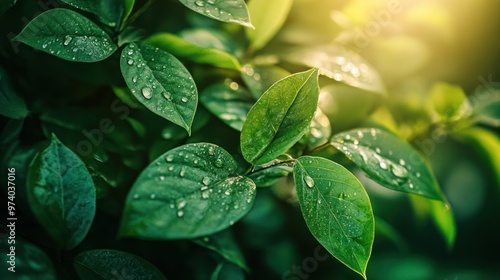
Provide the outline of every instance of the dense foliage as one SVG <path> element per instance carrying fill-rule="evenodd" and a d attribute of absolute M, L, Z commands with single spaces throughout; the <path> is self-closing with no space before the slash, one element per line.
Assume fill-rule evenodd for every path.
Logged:
<path fill-rule="evenodd" d="M 421 279 L 459 275 L 457 271 L 426 270 L 431 264 L 415 257 L 408 262 L 398 261 L 402 271 L 388 271 L 383 261 L 398 263 L 392 255 L 383 255 L 383 246 L 407 252 L 406 237 L 418 238 L 418 222 L 409 225 L 407 220 L 430 218 L 433 222 L 422 244 L 446 244 L 430 250 L 443 254 L 454 247 L 457 231 L 454 213 L 453 189 L 442 190 L 440 185 L 449 174 L 443 168 L 441 149 L 452 155 L 473 147 L 475 152 L 468 162 L 480 157 L 488 185 L 500 185 L 500 137 L 493 129 L 500 126 L 500 93 L 492 82 L 467 95 L 459 86 L 434 80 L 403 83 L 413 71 L 407 64 L 398 74 L 372 57 L 373 64 L 359 54 L 379 34 L 357 36 L 358 29 L 343 25 L 338 10 L 342 10 L 346 21 L 351 7 L 343 1 L 281 0 L 203 0 L 139 1 L 129 0 L 97 1 L 63 0 L 59 2 L 3 1 L 0 7 L 2 31 L 9 34 L 1 46 L 0 82 L 2 171 L 15 175 L 15 185 L 8 185 L 3 189 L 11 216 L 18 216 L 15 242 L 16 274 L 2 268 L 2 279 L 87 279 L 319 279 L 344 278 Z M 485 262 L 480 277 L 493 277 L 492 266 Z M 22 24 L 15 19 L 27 14 L 36 16 Z M 399 14 L 397 6 L 389 6 L 386 15 Z M 370 261 L 380 260 L 370 273 Z M 419 45 L 399 43 L 404 48 Z M 381 51 L 381 58 L 391 49 Z"/>

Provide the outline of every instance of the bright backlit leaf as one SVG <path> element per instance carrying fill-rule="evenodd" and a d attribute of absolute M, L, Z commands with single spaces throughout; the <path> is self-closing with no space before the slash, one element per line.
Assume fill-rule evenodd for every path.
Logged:
<path fill-rule="evenodd" d="M 193 239 L 192 241 L 203 247 L 207 248 L 216 252 L 226 259 L 227 261 L 231 262 L 248 271 L 249 270 L 244 257 L 239 247 L 230 230 L 224 230 L 209 236 L 206 236 L 201 238 Z"/>
<path fill-rule="evenodd" d="M 236 23 L 247 27 L 254 28 L 250 21 L 249 13 L 246 4 L 244 0 L 178 0 L 183 4 L 190 9 L 196 12 L 206 16 L 220 21 Z"/>
<path fill-rule="evenodd" d="M 374 180 L 380 184 L 388 188 L 399 191 L 421 195 L 434 199 L 444 201 L 445 199 L 434 176 L 421 154 L 409 144 L 398 137 L 388 132 L 379 129 L 371 128 L 353 129 L 336 135 L 332 138 L 332 145 L 342 152 L 364 171 Z"/>
<path fill-rule="evenodd" d="M 105 59 L 115 52 L 117 47 L 107 33 L 94 23 L 85 17 L 76 12 L 66 9 L 58 8 L 44 12 L 29 22 L 21 32 L 14 40 L 24 43 L 38 50 L 40 50 L 66 60 L 80 62 L 95 62 Z"/>
<path fill-rule="evenodd" d="M 225 123 L 235 129 L 241 131 L 244 122 L 248 113 L 254 102 L 254 100 L 248 91 L 242 88 L 231 87 L 231 86 L 224 83 L 213 85 L 205 89 L 200 97 L 200 100 L 206 108 Z"/>
<path fill-rule="evenodd" d="M 366 278 L 366 269 L 371 253 L 375 230 L 373 213 L 368 195 L 356 177 L 346 169 L 338 164 L 323 158 L 306 156 L 298 159 L 294 166 L 294 180 L 301 210 L 307 225 L 314 237 L 335 257 L 350 268 Z"/>
<path fill-rule="evenodd" d="M 71 249 L 78 245 L 85 237 L 91 226 L 94 218 L 96 207 L 96 194 L 94 184 L 90 175 L 83 162 L 70 150 L 65 146 L 53 135 L 49 146 L 37 154 L 30 166 L 28 177 L 28 197 L 32 211 L 39 222 L 62 249 Z"/>
<path fill-rule="evenodd" d="M 157 158 L 140 174 L 129 193 L 127 198 L 122 222 L 121 235 L 157 239 L 171 239 L 194 238 L 209 235 L 231 226 L 249 211 L 253 203 L 255 195 L 255 185 L 252 180 L 237 174 L 238 166 L 232 157 L 223 149 L 213 144 L 203 143 L 195 143 L 182 146 L 169 151 Z"/>
<path fill-rule="evenodd" d="M 152 279 L 157 280 L 164 280 L 166 279 L 162 273 L 154 266 L 150 263 L 142 258 L 129 253 L 115 250 L 101 249 L 82 252 L 75 257 L 73 261 L 73 265 L 80 279 L 92 280 L 113 279 L 123 279 L 146 280 Z"/>
<path fill-rule="evenodd" d="M 182 127 L 191 134 L 191 127 L 194 117 L 198 100 L 198 96 L 196 86 L 188 70 L 173 56 L 169 53 L 147 44 L 141 43 L 131 43 L 123 49 L 120 63 L 121 71 L 127 85 L 135 97 L 152 112 Z"/>
<path fill-rule="evenodd" d="M 109 0 L 105 1 L 95 0 L 61 0 L 65 3 L 79 9 L 95 14 L 99 19 L 103 23 L 111 27 L 115 27 L 119 26 L 124 19 L 126 19 L 132 10 L 134 2 L 133 0 Z"/>
<path fill-rule="evenodd" d="M 239 71 L 241 67 L 238 61 L 234 56 L 227 52 L 219 49 L 202 47 L 187 41 L 175 35 L 167 33 L 159 33 L 153 35 L 145 40 L 147 43 L 157 47 L 174 55 L 177 57 L 199 63 L 212 65 L 218 67 L 232 69 Z"/>
<path fill-rule="evenodd" d="M 457 120 L 469 116 L 472 112 L 471 107 L 469 103 L 466 95 L 462 88 L 448 84 L 444 83 L 435 83 L 432 87 L 429 94 L 431 103 L 434 110 L 438 115 L 437 117 L 437 121 L 442 121 Z"/>
<path fill-rule="evenodd" d="M 251 109 L 248 114 L 242 129 L 241 138 L 241 147 L 244 158 L 248 161 L 257 165 L 269 162 L 285 152 L 297 142 L 304 134 L 308 129 L 317 107 L 319 93 L 317 69 L 312 69 L 307 71 L 294 74 L 287 77 L 277 82 L 267 90 Z"/>
<path fill-rule="evenodd" d="M 250 0 L 248 6 L 250 15 L 255 29 L 246 29 L 246 33 L 247 37 L 251 43 L 251 47 L 255 50 L 261 49 L 263 47 L 269 42 L 280 29 L 284 23 L 293 4 L 293 0 L 275 0 L 271 1 L 265 0 Z"/>
<path fill-rule="evenodd" d="M 382 80 L 377 71 L 363 58 L 358 54 L 343 46 L 331 44 L 321 46 L 305 48 L 300 48 L 286 52 L 283 56 L 284 59 L 292 63 L 312 67 L 319 68 L 319 75 L 324 75 L 336 81 L 341 82 L 354 87 L 385 95 L 386 90 Z"/>

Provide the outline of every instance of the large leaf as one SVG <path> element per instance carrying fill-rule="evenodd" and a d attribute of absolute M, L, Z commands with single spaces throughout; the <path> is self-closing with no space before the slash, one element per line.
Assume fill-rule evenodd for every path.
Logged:
<path fill-rule="evenodd" d="M 245 120 L 248 113 L 253 104 L 254 100 L 248 91 L 239 87 L 238 88 L 224 83 L 213 85 L 205 89 L 200 99 L 204 106 L 211 112 L 228 125 L 237 130 L 241 131 Z"/>
<path fill-rule="evenodd" d="M 388 188 L 399 191 L 416 194 L 443 201 L 445 200 L 436 180 L 429 167 L 419 152 L 410 145 L 398 137 L 388 132 L 379 129 L 371 128 L 353 129 L 336 135 L 332 138 L 332 145 L 342 152 L 373 179 L 382 185 Z"/>
<path fill-rule="evenodd" d="M 53 135 L 50 144 L 33 159 L 28 175 L 28 197 L 32 211 L 40 223 L 62 249 L 72 249 L 84 239 L 92 224 L 96 208 L 96 194 L 93 182 L 83 162 L 70 150 L 66 147 Z"/>
<path fill-rule="evenodd" d="M 188 70 L 173 56 L 169 53 L 147 44 L 141 43 L 131 43 L 124 48 L 122 52 L 120 64 L 122 74 L 129 88 L 134 96 L 145 106 L 154 113 L 184 128 L 190 135 L 198 100 L 198 96 L 196 86 Z"/>
<path fill-rule="evenodd" d="M 111 27 L 116 27 L 120 25 L 131 12 L 135 1 L 133 0 L 109 0 L 105 1 L 95 0 L 62 0 L 62 2 L 82 10 L 90 12 L 94 14 L 98 17 L 101 22 Z"/>
<path fill-rule="evenodd" d="M 253 203 L 255 195 L 255 184 L 248 178 L 237 175 L 238 166 L 232 157 L 224 150 L 216 145 L 203 143 L 185 145 L 166 152 L 150 164 L 140 175 L 134 184 L 127 198 L 122 222 L 121 235 L 160 239 L 194 238 L 214 233 L 230 226 L 243 217 L 250 209 Z"/>
<path fill-rule="evenodd" d="M 227 261 L 231 262 L 248 271 L 248 267 L 245 260 L 240 248 L 239 247 L 230 230 L 224 230 L 219 232 L 212 235 L 200 238 L 194 239 L 192 241 L 200 245 L 216 252 L 226 259 Z"/>
<path fill-rule="evenodd" d="M 247 27 L 254 28 L 250 21 L 248 10 L 246 4 L 244 0 L 178 0 L 187 7 L 196 12 L 206 16 L 220 21 L 227 22 L 231 22 L 239 24 Z"/>
<path fill-rule="evenodd" d="M 307 71 L 294 74 L 279 81 L 266 91 L 249 112 L 241 133 L 241 147 L 244 158 L 249 162 L 256 164 L 261 164 L 270 161 L 285 152 L 297 142 L 308 129 L 317 107 L 319 93 L 317 69 L 312 69 Z"/>
<path fill-rule="evenodd" d="M 16 119 L 22 119 L 27 116 L 29 112 L 23 99 L 20 98 L 17 93 L 13 89 L 6 71 L 0 66 L 0 106 L 2 109 L 0 112 L 1 115 L 11 118 Z"/>
<path fill-rule="evenodd" d="M 115 51 L 117 47 L 107 33 L 94 23 L 85 17 L 76 12 L 66 9 L 58 8 L 44 12 L 32 20 L 28 24 L 14 40 L 24 43 L 38 50 L 46 52 L 63 59 L 71 61 L 84 62 L 94 62 L 102 60 L 110 56 Z"/>
<path fill-rule="evenodd" d="M 293 0 L 275 0 L 271 1 L 265 0 L 250 0 L 248 6 L 249 10 L 255 29 L 246 29 L 246 35 L 251 43 L 251 47 L 255 50 L 261 49 L 263 47 L 269 42 L 280 29 L 284 23 L 293 4 Z"/>
<path fill-rule="evenodd" d="M 201 47 L 172 34 L 166 33 L 157 33 L 146 39 L 145 42 L 157 47 L 174 55 L 179 58 L 190 60 L 199 63 L 207 64 L 223 68 L 233 69 L 239 71 L 241 67 L 237 59 L 232 55 L 224 51 L 218 49 Z"/>
<path fill-rule="evenodd" d="M 350 268 L 366 278 L 366 269 L 371 253 L 375 230 L 373 213 L 368 195 L 356 177 L 346 169 L 338 164 L 323 158 L 306 156 L 299 158 L 294 165 L 294 180 L 296 185 L 300 208 L 309 229 L 316 239 L 335 257 Z"/>
<path fill-rule="evenodd" d="M 73 259 L 73 265 L 80 279 L 89 280 L 116 279 L 153 280 L 159 280 L 166 279 L 162 273 L 154 266 L 147 261 L 135 255 L 125 252 L 114 250 L 92 250 L 80 253 Z"/>
<path fill-rule="evenodd" d="M 5 279 L 28 280 L 32 279 L 43 280 L 55 280 L 57 279 L 53 264 L 50 258 L 39 248 L 20 238 L 8 239 L 9 240 L 15 240 L 15 243 L 8 243 L 7 239 L 2 245 L 5 249 L 1 255 L 0 260 L 5 266 L 0 272 L 0 278 Z M 14 271 L 10 271 L 10 258 L 9 254 L 15 254 L 15 264 L 13 267 Z M 9 247 L 13 245 L 14 249 L 12 252 Z"/>
<path fill-rule="evenodd" d="M 368 62 L 355 52 L 343 46 L 334 44 L 312 47 L 294 49 L 283 54 L 283 58 L 288 61 L 297 64 L 304 65 L 310 67 L 315 67 L 319 69 L 319 74 L 324 75 L 336 81 L 341 82 L 354 87 L 385 95 L 385 88 L 381 78 L 377 72 Z"/>

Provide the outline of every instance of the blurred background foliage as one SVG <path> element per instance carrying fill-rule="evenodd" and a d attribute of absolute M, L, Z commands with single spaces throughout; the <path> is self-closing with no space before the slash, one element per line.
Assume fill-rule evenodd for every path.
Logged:
<path fill-rule="evenodd" d="M 388 96 L 382 97 L 361 89 L 322 78 L 321 108 L 330 121 L 333 133 L 360 126 L 380 126 L 390 130 L 411 142 L 427 156 L 452 208 L 456 221 L 456 242 L 450 248 L 431 219 L 432 205 L 427 200 L 388 190 L 373 182 L 332 149 L 322 150 L 321 154 L 346 165 L 358 176 L 369 193 L 377 219 L 376 235 L 373 254 L 368 267 L 368 279 L 498 279 L 500 259 L 497 254 L 500 247 L 499 203 L 500 199 L 500 156 L 499 107 L 500 69 L 500 40 L 498 36 L 500 2 L 492 0 L 295 0 L 284 26 L 266 47 L 248 51 L 242 27 L 212 20 L 194 13 L 175 1 L 165 1 L 137 1 L 136 7 L 151 5 L 122 39 L 142 38 L 158 32 L 174 33 L 192 42 L 229 52 L 240 60 L 281 65 L 273 73 L 272 81 L 297 70 L 297 66 L 282 60 L 276 55 L 293 47 L 325 45 L 334 42 L 349 46 L 374 66 L 384 82 Z M 100 212 L 86 241 L 78 249 L 108 248 L 122 250 L 142 256 L 162 270 L 169 279 L 208 279 L 221 257 L 188 241 L 160 242 L 133 240 L 115 240 L 121 208 L 131 183 L 144 166 L 161 153 L 182 143 L 205 141 L 215 143 L 237 155 L 239 134 L 208 113 L 204 106 L 199 106 L 190 139 L 182 130 L 141 109 L 141 105 L 128 98 L 116 59 L 119 55 L 95 64 L 70 63 L 10 41 L 33 16 L 45 9 L 38 2 L 21 0 L 1 18 L 0 64 L 16 90 L 27 102 L 31 116 L 24 121 L 23 130 L 18 132 L 19 141 L 14 144 L 7 141 L 16 125 L 1 118 L 5 139 L 2 166 L 15 166 L 21 179 L 26 173 L 26 168 L 44 135 L 55 131 L 67 146 L 74 149 L 82 137 L 79 131 L 92 128 L 104 117 L 110 118 L 116 126 L 115 132 L 104 136 L 103 143 L 84 159 L 98 187 L 98 207 Z M 315 255 L 318 244 L 307 229 L 295 200 L 291 180 L 286 177 L 270 188 L 260 188 L 253 210 L 233 228 L 251 271 L 249 279 L 281 279 L 286 271 L 299 267 L 304 274 L 289 274 L 300 279 L 360 279 L 332 257 L 318 263 L 317 269 L 306 271 L 302 264 Z M 68 252 L 58 263 L 46 264 L 42 255 L 58 256 L 45 235 L 33 236 L 29 232 L 39 229 L 26 206 L 18 233 L 46 252 L 28 244 L 21 249 L 31 252 L 30 259 L 63 275 L 72 275 L 64 267 L 76 252 Z M 216 81 L 231 87 L 242 83 L 240 76 L 226 69 L 212 68 L 183 60 L 195 78 L 200 92 Z M 109 110 L 116 96 L 129 107 L 129 112 Z M 236 279 L 242 274 L 227 272 Z"/>

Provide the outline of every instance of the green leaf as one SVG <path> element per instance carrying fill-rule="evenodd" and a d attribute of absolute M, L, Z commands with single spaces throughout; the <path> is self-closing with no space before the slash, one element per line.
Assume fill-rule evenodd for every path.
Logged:
<path fill-rule="evenodd" d="M 239 71 L 241 68 L 240 64 L 234 56 L 224 51 L 218 49 L 201 47 L 187 41 L 175 35 L 167 33 L 157 33 L 147 38 L 145 42 L 157 47 L 174 55 L 177 57 L 199 63 L 212 65 L 218 67 L 232 69 Z"/>
<path fill-rule="evenodd" d="M 254 28 L 250 21 L 248 10 L 246 4 L 244 0 L 178 0 L 183 4 L 190 9 L 198 13 L 203 15 L 220 21 L 236 23 L 247 27 Z"/>
<path fill-rule="evenodd" d="M 332 138 L 331 144 L 348 157 L 374 180 L 380 184 L 388 188 L 399 191 L 421 195 L 437 200 L 446 201 L 435 178 L 426 162 L 419 152 L 410 145 L 398 137 L 388 132 L 379 129 L 371 128 L 353 129 L 336 135 Z"/>
<path fill-rule="evenodd" d="M 109 0 L 105 1 L 95 0 L 61 0 L 65 3 L 79 9 L 95 14 L 99 19 L 103 23 L 111 27 L 116 27 L 120 25 L 126 18 L 130 13 L 133 7 L 135 0 Z"/>
<path fill-rule="evenodd" d="M 237 87 L 239 88 L 233 89 L 230 85 L 223 83 L 210 86 L 204 90 L 200 98 L 200 100 L 207 109 L 225 123 L 236 130 L 241 131 L 245 120 L 248 113 L 253 104 L 254 100 L 250 94 L 243 88 Z"/>
<path fill-rule="evenodd" d="M 117 48 L 108 34 L 93 22 L 76 12 L 66 9 L 58 8 L 44 12 L 32 20 L 28 24 L 14 40 L 24 43 L 34 48 L 45 52 L 66 60 L 81 62 L 95 62 L 105 59 L 115 52 Z"/>
<path fill-rule="evenodd" d="M 263 65 L 245 64 L 242 69 L 241 77 L 252 93 L 255 98 L 260 98 L 265 91 L 276 82 L 290 75 L 288 71 L 282 68 L 276 66 L 270 65 Z"/>
<path fill-rule="evenodd" d="M 500 137 L 496 134 L 486 129 L 479 127 L 469 127 L 471 128 L 464 129 L 453 135 L 457 139 L 463 142 L 470 144 L 482 157 L 487 163 L 491 169 L 491 173 L 495 178 L 498 186 L 500 186 L 500 153 L 497 151 L 500 151 Z"/>
<path fill-rule="evenodd" d="M 168 53 L 150 45 L 142 43 L 131 43 L 123 49 L 120 63 L 121 71 L 127 85 L 135 97 L 152 112 L 184 128 L 190 135 L 198 100 L 198 96 L 196 86 L 189 72 L 175 57 Z"/>
<path fill-rule="evenodd" d="M 386 92 L 382 79 L 374 68 L 368 64 L 368 62 L 355 52 L 343 46 L 335 44 L 313 47 L 299 48 L 286 52 L 282 58 L 289 62 L 310 67 L 314 67 L 319 69 L 319 74 L 324 75 L 336 81 L 341 82 L 354 87 L 381 94 L 385 96 Z"/>
<path fill-rule="evenodd" d="M 294 181 L 296 185 L 300 208 L 309 229 L 314 236 L 333 256 L 366 279 L 366 268 L 371 253 L 375 230 L 373 213 L 368 195 L 356 177 L 346 169 L 338 164 L 323 158 L 306 156 L 298 159 L 294 166 Z"/>
<path fill-rule="evenodd" d="M 470 99 L 476 102 L 474 104 L 474 120 L 484 124 L 496 127 L 500 127 L 500 90 L 493 91 L 493 89 L 488 88 L 481 91 Z"/>
<path fill-rule="evenodd" d="M 214 251 L 221 255 L 225 259 L 248 271 L 249 270 L 243 255 L 239 247 L 230 230 L 224 230 L 219 232 L 212 235 L 201 238 L 193 239 L 192 241 L 199 245 Z"/>
<path fill-rule="evenodd" d="M 319 93 L 317 69 L 312 69 L 307 71 L 294 74 L 279 81 L 266 91 L 249 112 L 241 133 L 241 147 L 244 158 L 248 161 L 257 165 L 268 162 L 285 152 L 297 142 L 304 134 L 308 129 L 317 107 Z"/>
<path fill-rule="evenodd" d="M 24 240 L 19 238 L 14 239 L 7 239 L 16 241 L 8 246 L 7 240 L 1 245 L 4 246 L 0 259 L 5 266 L 0 272 L 0 279 L 20 279 L 27 280 L 31 279 L 44 280 L 53 280 L 57 279 L 53 264 L 49 256 L 39 248 Z M 15 254 L 15 272 L 8 271 L 9 266 L 10 256 L 7 255 L 12 253 L 9 246 L 13 246 L 15 249 L 13 253 Z"/>
<path fill-rule="evenodd" d="M 253 49 L 258 50 L 265 46 L 275 35 L 280 29 L 286 20 L 293 3 L 293 0 L 275 0 L 271 1 L 265 0 L 251 0 L 248 4 L 249 12 L 251 16 L 253 25 L 255 26 L 255 29 L 246 29 L 246 35 L 250 42 Z"/>
<path fill-rule="evenodd" d="M 9 118 L 18 119 L 22 119 L 26 117 L 29 113 L 29 112 L 23 99 L 18 96 L 14 89 L 13 89 L 6 71 L 0 66 L 0 105 L 1 109 L 0 114 Z"/>
<path fill-rule="evenodd" d="M 456 229 L 455 220 L 451 208 L 449 204 L 438 201 L 428 200 L 431 207 L 431 212 L 434 222 L 438 228 L 442 235 L 449 249 L 453 247 L 456 237 Z"/>
<path fill-rule="evenodd" d="M 255 183 L 257 187 L 268 187 L 274 184 L 280 179 L 287 176 L 291 171 L 292 173 L 292 168 L 288 166 L 273 166 L 275 167 L 266 168 L 259 170 L 255 171 L 255 172 L 250 174 L 249 176 Z"/>
<path fill-rule="evenodd" d="M 461 87 L 452 85 L 444 83 L 435 83 L 432 87 L 430 91 L 430 100 L 435 112 L 438 114 L 438 121 L 451 121 L 460 119 L 464 118 L 468 116 L 472 113 L 471 107 L 469 103 L 466 94 Z"/>
<path fill-rule="evenodd" d="M 96 194 L 93 182 L 83 162 L 57 139 L 53 134 L 50 145 L 37 154 L 30 166 L 28 177 L 28 197 L 32 211 L 39 222 L 62 249 L 72 249 L 86 237 L 94 218 L 96 207 Z"/>
<path fill-rule="evenodd" d="M 75 257 L 73 261 L 73 265 L 80 279 L 89 280 L 116 279 L 123 279 L 146 280 L 152 279 L 157 280 L 166 279 L 162 273 L 157 268 L 147 261 L 140 257 L 129 253 L 115 250 L 101 249 L 103 250 L 94 250 L 82 252 Z"/>
<path fill-rule="evenodd" d="M 237 175 L 238 166 L 232 157 L 224 150 L 216 145 L 205 143 L 198 143 L 185 145 L 169 151 L 159 157 L 144 170 L 137 179 L 128 195 L 122 220 L 121 235 L 158 239 L 169 239 L 192 238 L 209 235 L 230 226 L 240 219 L 250 210 L 255 196 L 255 184 L 248 178 Z"/>

